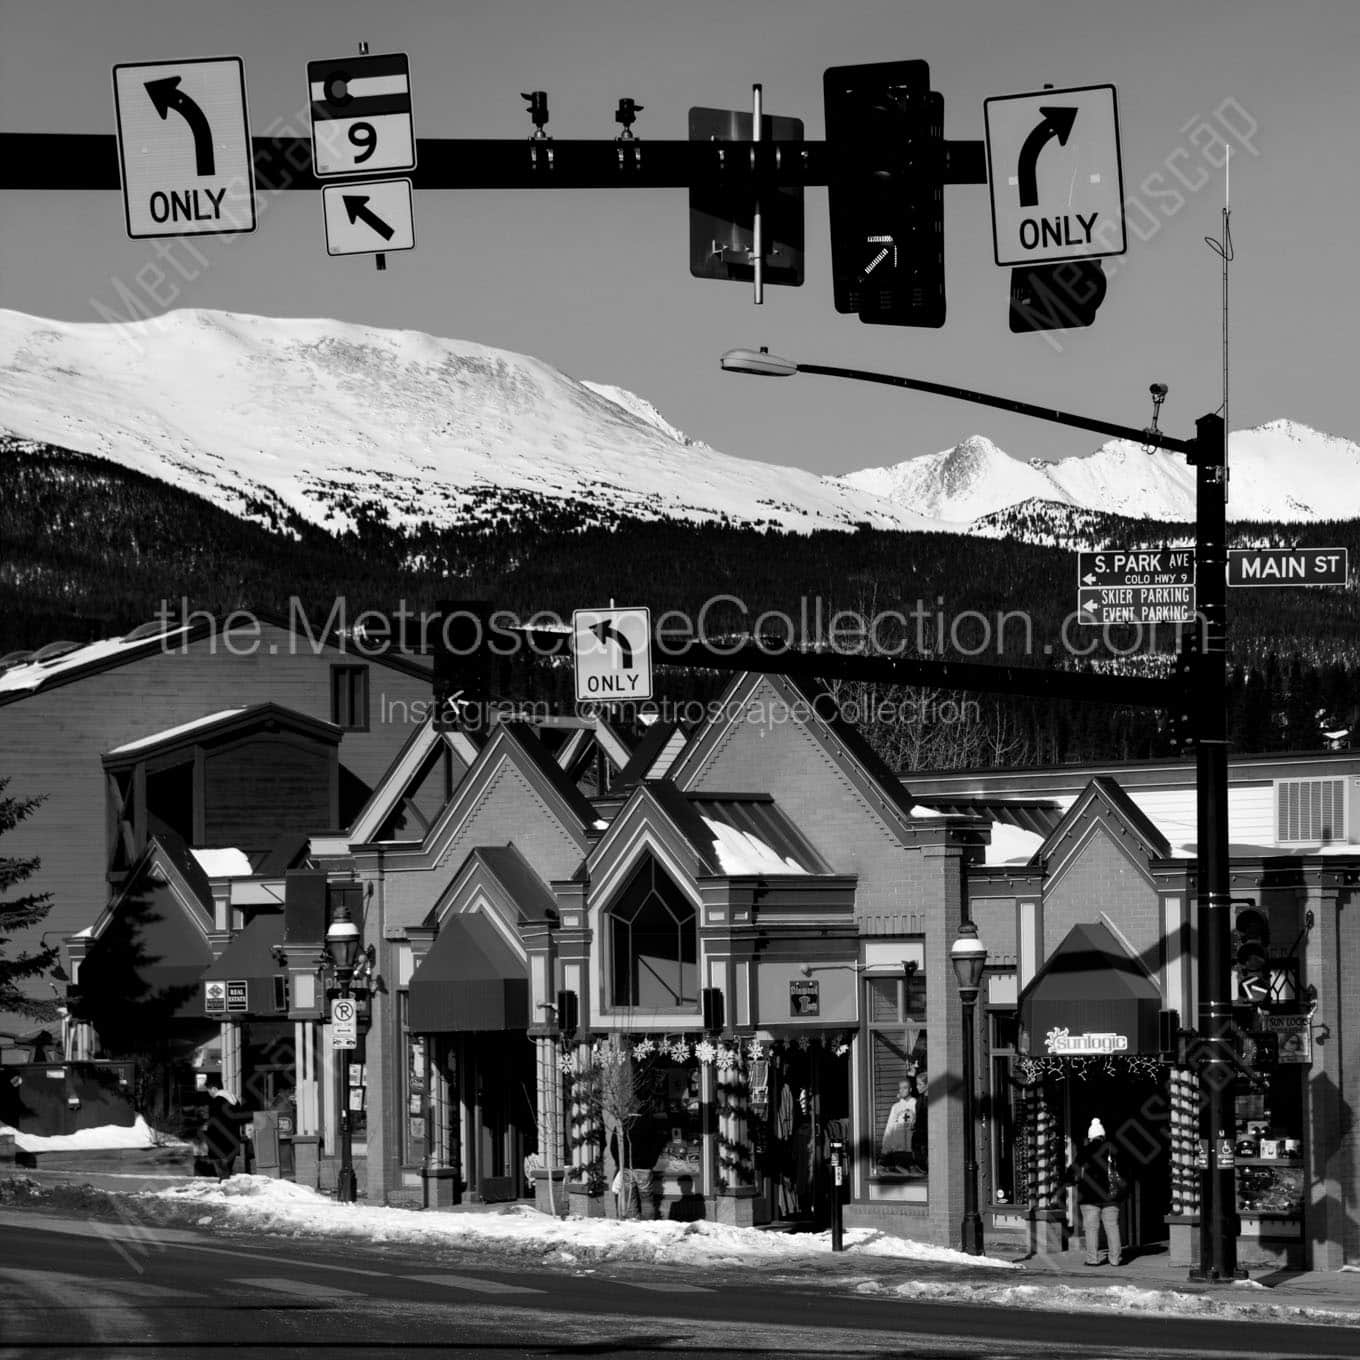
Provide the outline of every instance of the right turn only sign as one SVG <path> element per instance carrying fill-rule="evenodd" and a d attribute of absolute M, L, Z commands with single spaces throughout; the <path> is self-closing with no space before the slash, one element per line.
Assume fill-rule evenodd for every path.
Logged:
<path fill-rule="evenodd" d="M 984 101 L 989 189 L 992 207 L 995 261 L 1000 266 L 1026 266 L 1124 253 L 1126 245 L 1116 94 L 1113 85 L 1098 85 L 989 98 Z"/>

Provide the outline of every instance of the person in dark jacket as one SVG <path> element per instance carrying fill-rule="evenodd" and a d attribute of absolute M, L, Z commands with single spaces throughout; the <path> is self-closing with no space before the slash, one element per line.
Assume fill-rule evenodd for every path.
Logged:
<path fill-rule="evenodd" d="M 1092 1118 L 1087 1133 L 1087 1141 L 1074 1159 L 1068 1175 L 1069 1182 L 1076 1184 L 1085 1242 L 1086 1266 L 1102 1265 L 1099 1253 L 1099 1237 L 1102 1227 L 1106 1236 L 1109 1265 L 1118 1266 L 1122 1263 L 1122 1245 L 1119 1222 L 1120 1206 L 1125 1190 L 1114 1147 L 1108 1140 L 1101 1119 Z"/>
<path fill-rule="evenodd" d="M 242 1127 L 251 1117 L 230 1092 L 215 1084 L 208 1088 L 209 1099 L 208 1116 L 201 1135 L 207 1146 L 208 1157 L 219 1180 L 223 1180 L 233 1174 L 235 1160 L 242 1150 Z"/>

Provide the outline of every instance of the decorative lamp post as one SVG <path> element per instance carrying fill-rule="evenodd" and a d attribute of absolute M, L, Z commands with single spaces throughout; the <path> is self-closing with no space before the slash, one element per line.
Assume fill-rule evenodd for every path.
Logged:
<path fill-rule="evenodd" d="M 964 1182 L 964 1212 L 962 1224 L 962 1250 L 968 1254 L 981 1255 L 983 1251 L 983 1229 L 978 1207 L 978 1173 L 974 1113 L 974 1011 L 987 959 L 987 950 L 979 938 L 975 923 L 965 920 L 951 949 L 950 956 L 962 1002 L 963 1020 L 963 1117 L 965 1177 Z"/>
<path fill-rule="evenodd" d="M 361 938 L 360 928 L 352 919 L 347 905 L 341 900 L 326 931 L 325 945 L 328 961 L 335 974 L 341 1000 L 351 1000 L 351 986 L 360 952 Z M 338 1048 L 340 1106 L 341 1164 L 337 1179 L 337 1202 L 352 1203 L 357 1199 L 357 1182 L 353 1165 L 348 1050 Z"/>

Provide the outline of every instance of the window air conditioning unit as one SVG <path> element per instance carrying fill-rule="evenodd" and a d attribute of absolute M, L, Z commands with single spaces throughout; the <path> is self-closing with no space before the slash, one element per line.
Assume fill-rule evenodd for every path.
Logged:
<path fill-rule="evenodd" d="M 1287 779 L 1276 781 L 1276 840 L 1279 845 L 1345 843 L 1351 840 L 1350 805 L 1353 780 L 1341 777 Z"/>

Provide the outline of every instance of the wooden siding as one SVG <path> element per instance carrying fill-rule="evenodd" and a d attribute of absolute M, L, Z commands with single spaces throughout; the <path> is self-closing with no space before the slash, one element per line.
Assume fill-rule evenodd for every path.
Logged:
<path fill-rule="evenodd" d="M 159 652 L 0 704 L 0 774 L 11 776 L 10 795 L 47 797 L 29 821 L 5 837 L 4 854 L 41 856 L 43 865 L 29 881 L 31 890 L 52 892 L 52 908 L 41 929 L 71 934 L 90 924 L 106 903 L 105 861 L 106 833 L 105 780 L 99 757 L 119 745 L 221 709 L 271 701 L 323 720 L 330 721 L 330 669 L 343 655 L 329 646 L 314 654 L 309 643 L 276 626 L 262 624 L 259 641 L 250 655 L 235 655 L 218 639 L 206 638 L 181 650 Z M 340 765 L 367 786 L 374 785 L 409 735 L 408 716 L 430 697 L 428 682 L 370 659 L 370 731 L 345 733 L 340 746 Z M 18 948 L 36 944 L 38 930 L 17 938 Z"/>
<path fill-rule="evenodd" d="M 249 855 L 267 851 L 284 834 L 304 835 L 327 824 L 332 817 L 330 768 L 331 750 L 326 744 L 275 734 L 264 733 L 218 750 L 205 752 L 203 813 L 205 842 L 210 845 L 238 847 Z"/>

